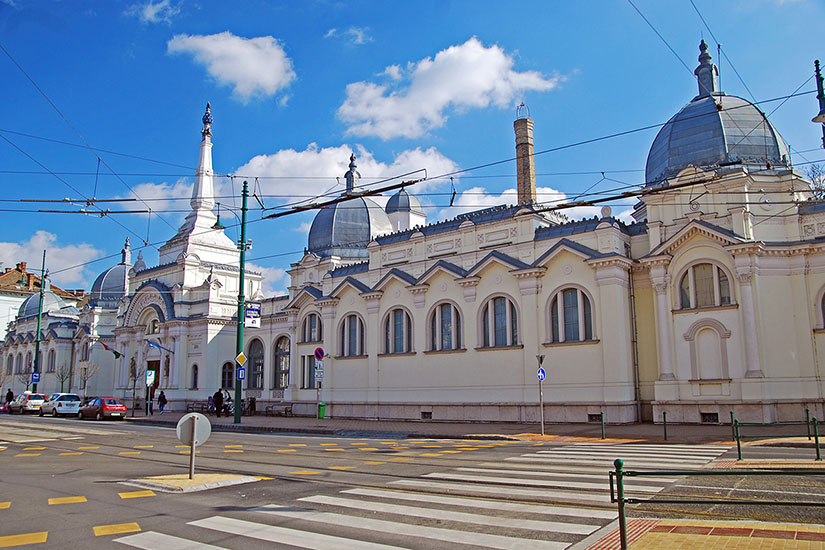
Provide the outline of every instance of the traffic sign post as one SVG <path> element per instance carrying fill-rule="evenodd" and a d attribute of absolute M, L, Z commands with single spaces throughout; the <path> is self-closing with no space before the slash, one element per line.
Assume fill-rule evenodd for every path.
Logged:
<path fill-rule="evenodd" d="M 545 434 L 545 427 L 543 403 L 543 388 L 542 384 L 546 377 L 546 371 L 542 368 L 542 364 L 544 359 L 544 355 L 536 355 L 537 360 L 538 364 L 537 377 L 539 384 L 540 417 L 541 429 L 541 435 L 544 436 Z"/>
<path fill-rule="evenodd" d="M 31 375 L 31 381 L 34 385 L 40 382 L 40 372 L 32 372 Z"/>
<path fill-rule="evenodd" d="M 147 370 L 146 373 L 146 386 L 149 387 L 153 385 L 155 380 L 156 371 L 154 370 Z"/>
<path fill-rule="evenodd" d="M 176 429 L 177 436 L 181 442 L 190 446 L 189 479 L 193 479 L 194 475 L 194 467 L 196 447 L 206 442 L 211 434 L 211 425 L 207 417 L 200 413 L 190 413 L 183 416 L 177 424 Z"/>
<path fill-rule="evenodd" d="M 245 368 L 242 367 L 238 367 L 236 373 L 236 379 L 239 381 L 243 381 L 245 378 Z"/>

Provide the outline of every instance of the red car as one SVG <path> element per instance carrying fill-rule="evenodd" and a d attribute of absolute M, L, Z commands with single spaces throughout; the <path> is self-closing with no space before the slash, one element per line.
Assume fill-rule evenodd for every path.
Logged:
<path fill-rule="evenodd" d="M 93 398 L 83 405 L 77 413 L 77 417 L 80 419 L 91 417 L 101 421 L 105 418 L 113 418 L 122 420 L 126 417 L 127 408 L 119 399 L 113 398 Z"/>

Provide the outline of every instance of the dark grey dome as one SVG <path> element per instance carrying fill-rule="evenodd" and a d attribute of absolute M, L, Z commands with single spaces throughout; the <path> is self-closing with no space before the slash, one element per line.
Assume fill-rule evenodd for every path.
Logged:
<path fill-rule="evenodd" d="M 402 187 L 397 193 L 390 197 L 386 205 L 385 212 L 389 214 L 396 212 L 410 212 L 424 216 L 424 213 L 419 200 L 414 196 L 410 194 Z"/>
<path fill-rule="evenodd" d="M 710 63 L 711 56 L 707 52 L 707 45 L 702 41 L 700 45 L 699 65 L 695 72 L 699 85 L 699 95 L 686 105 L 662 127 L 651 146 L 646 163 L 646 185 L 654 185 L 674 176 L 686 167 L 706 168 L 720 165 L 735 164 L 763 169 L 790 168 L 790 157 L 787 145 L 765 116 L 763 112 L 747 100 L 734 96 L 729 96 L 717 91 L 717 67 Z"/>
<path fill-rule="evenodd" d="M 329 208 L 320 210 L 316 216 L 310 229 L 308 243 L 309 251 L 323 257 L 334 255 L 349 258 L 367 258 L 368 254 L 366 248 L 367 244 L 377 236 L 392 233 L 392 227 L 388 217 L 382 208 L 370 199 L 363 197 L 333 205 Z"/>
<path fill-rule="evenodd" d="M 117 302 L 125 295 L 127 288 L 127 275 L 132 266 L 125 264 L 120 264 L 110 268 L 99 275 L 94 282 L 92 286 L 88 303 L 90 306 L 105 307 L 109 308 L 113 307 L 117 307 Z"/>
<path fill-rule="evenodd" d="M 40 293 L 38 292 L 28 297 L 21 305 L 18 311 L 18 319 L 22 319 L 28 317 L 37 316 L 39 307 Z M 50 290 L 44 290 L 43 297 L 42 314 L 59 310 L 67 306 L 66 302 Z"/>

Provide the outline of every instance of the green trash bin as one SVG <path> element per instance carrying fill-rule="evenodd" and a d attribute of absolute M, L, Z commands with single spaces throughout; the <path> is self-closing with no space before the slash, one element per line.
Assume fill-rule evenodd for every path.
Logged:
<path fill-rule="evenodd" d="M 325 417 L 325 413 L 326 403 L 324 402 L 319 402 L 318 407 L 318 419 L 324 419 Z"/>

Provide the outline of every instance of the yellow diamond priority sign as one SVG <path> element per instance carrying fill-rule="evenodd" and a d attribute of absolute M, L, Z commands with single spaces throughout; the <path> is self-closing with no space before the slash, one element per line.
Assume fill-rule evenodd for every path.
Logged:
<path fill-rule="evenodd" d="M 241 366 L 242 366 L 247 362 L 247 358 L 243 352 L 241 352 L 235 357 L 235 361 Z"/>

